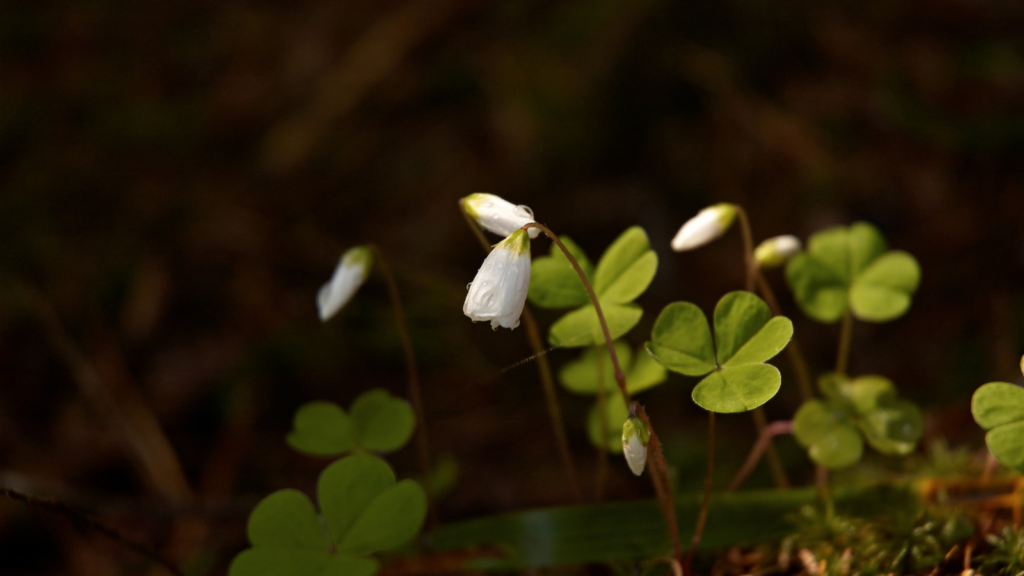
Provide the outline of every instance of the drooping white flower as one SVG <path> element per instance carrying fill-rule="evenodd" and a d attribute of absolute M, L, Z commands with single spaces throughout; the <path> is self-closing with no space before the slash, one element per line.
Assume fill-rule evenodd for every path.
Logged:
<path fill-rule="evenodd" d="M 330 280 L 319 289 L 317 296 L 317 305 L 321 321 L 327 321 L 337 313 L 354 295 L 367 278 L 373 261 L 372 251 L 367 246 L 356 246 L 346 251 L 342 256 Z"/>
<path fill-rule="evenodd" d="M 495 234 L 506 237 L 524 225 L 535 221 L 533 213 L 529 207 L 522 205 L 515 205 L 496 195 L 485 193 L 473 193 L 460 200 L 461 208 L 481 227 Z M 530 239 L 535 239 L 541 231 L 536 228 L 532 228 L 528 230 Z"/>
<path fill-rule="evenodd" d="M 492 328 L 496 330 L 498 326 L 513 329 L 519 325 L 519 319 L 525 304 L 530 281 L 531 266 L 530 241 L 527 231 L 519 229 L 514 231 L 506 238 L 495 246 L 486 258 L 469 287 L 463 310 L 465 315 L 475 321 L 490 321 Z"/>
<path fill-rule="evenodd" d="M 624 456 L 631 470 L 635 475 L 639 476 L 643 473 L 647 457 L 647 445 L 650 440 L 650 432 L 645 422 L 639 418 L 634 417 L 626 420 L 623 425 L 622 440 Z"/>
<path fill-rule="evenodd" d="M 766 240 L 759 244 L 754 252 L 754 257 L 761 268 L 773 268 L 784 264 L 787 260 L 801 251 L 802 247 L 801 241 L 795 236 L 791 235 L 781 235 Z"/>
<path fill-rule="evenodd" d="M 719 203 L 703 209 L 695 216 L 683 224 L 671 242 L 671 248 L 677 252 L 695 249 L 712 241 L 723 235 L 729 228 L 736 216 L 736 211 L 732 204 L 726 203 Z"/>

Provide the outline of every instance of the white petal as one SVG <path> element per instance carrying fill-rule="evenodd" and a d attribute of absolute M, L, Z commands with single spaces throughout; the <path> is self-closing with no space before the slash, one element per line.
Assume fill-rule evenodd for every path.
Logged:
<path fill-rule="evenodd" d="M 528 207 L 520 205 L 515 205 L 493 194 L 481 193 L 475 193 L 463 198 L 463 209 L 484 229 L 501 236 L 506 237 L 516 230 L 527 224 L 535 221 L 532 211 Z M 528 232 L 531 239 L 536 238 L 541 231 L 537 228 L 531 228 Z"/>
<path fill-rule="evenodd" d="M 627 442 L 624 442 L 623 449 L 626 460 L 631 470 L 635 475 L 640 476 L 644 471 L 647 455 L 647 447 L 641 441 L 638 434 L 630 434 Z"/>
<path fill-rule="evenodd" d="M 368 249 L 362 246 L 349 249 L 340 259 L 330 280 L 321 287 L 317 295 L 317 306 L 321 321 L 326 321 L 332 317 L 349 302 L 359 288 L 365 281 L 368 274 L 371 261 L 371 257 Z"/>
<path fill-rule="evenodd" d="M 703 209 L 695 216 L 683 224 L 671 242 L 671 248 L 678 252 L 690 250 L 704 245 L 718 238 L 727 230 L 735 216 L 735 212 L 731 205 L 723 203 Z"/>
<path fill-rule="evenodd" d="M 518 326 L 528 291 L 531 268 L 528 235 L 523 231 L 517 230 L 493 249 L 486 258 L 470 286 L 463 308 L 464 314 L 474 321 L 490 321 L 493 329 L 500 327 L 513 328 Z"/>
<path fill-rule="evenodd" d="M 762 268 L 769 268 L 779 266 L 801 251 L 802 245 L 799 239 L 792 235 L 783 235 L 771 238 L 759 244 L 754 253 L 755 258 Z"/>

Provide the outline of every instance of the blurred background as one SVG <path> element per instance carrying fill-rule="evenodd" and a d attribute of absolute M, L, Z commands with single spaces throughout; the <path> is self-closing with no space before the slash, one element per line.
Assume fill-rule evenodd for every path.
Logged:
<path fill-rule="evenodd" d="M 373 242 L 386 254 L 400 285 L 422 376 L 433 453 L 457 464 L 458 476 L 437 510 L 442 520 L 569 502 L 537 375 L 522 330 L 494 332 L 463 317 L 460 307 L 483 254 L 458 212 L 457 199 L 480 190 L 531 206 L 540 222 L 574 238 L 595 260 L 627 226 L 642 225 L 661 259 L 657 277 L 639 301 L 646 314 L 627 339 L 640 345 L 665 303 L 689 299 L 709 311 L 722 293 L 743 287 L 739 231 L 697 252 L 674 254 L 667 244 L 682 222 L 713 201 L 739 202 L 751 215 L 756 240 L 867 219 L 921 262 L 924 278 L 908 315 L 892 323 L 855 325 L 851 372 L 886 374 L 928 414 L 925 446 L 939 439 L 974 451 L 984 445 L 968 409 L 971 391 L 988 380 L 1020 381 L 1019 356 L 1024 349 L 1024 36 L 1024 3 L 968 0 L 829 2 L 763 0 L 486 2 L 476 0 L 76 2 L 10 1 L 0 4 L 0 485 L 79 507 L 197 574 L 220 574 L 245 543 L 244 520 L 257 499 L 284 486 L 310 491 L 326 461 L 300 456 L 282 441 L 297 406 L 320 398 L 348 405 L 357 394 L 378 385 L 405 396 L 404 365 L 385 284 L 376 273 L 339 317 L 324 325 L 316 319 L 315 296 L 347 246 Z M 139 574 L 160 569 L 62 515 L 0 500 L 0 574 Z M 675 376 L 644 399 L 663 436 L 680 490 L 698 488 L 707 420 L 688 398 L 695 380 Z M 816 371 L 833 364 L 839 327 L 814 324 L 797 311 L 779 272 L 768 274 Z M 578 472 L 591 492 L 597 458 L 582 425 L 592 400 L 560 392 Z M 721 484 L 755 438 L 749 417 L 723 417 Z M 613 458 L 609 499 L 650 497 L 651 486 Z M 784 389 L 766 408 L 771 419 L 789 418 L 800 402 L 788 365 L 780 358 Z M 806 459 L 791 438 L 778 443 L 796 483 L 810 480 Z M 412 446 L 388 458 L 402 478 L 418 473 Z M 556 368 L 578 352 L 554 349 L 547 355 Z M 560 312 L 536 311 L 544 330 Z M 771 484 L 763 465 L 750 485 Z M 549 250 L 544 239 L 534 242 L 536 256 Z"/>

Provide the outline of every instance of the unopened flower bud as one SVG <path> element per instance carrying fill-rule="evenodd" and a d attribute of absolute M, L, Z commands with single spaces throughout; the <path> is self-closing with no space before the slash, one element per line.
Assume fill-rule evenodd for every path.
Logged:
<path fill-rule="evenodd" d="M 371 250 L 365 246 L 356 246 L 346 251 L 342 256 L 330 280 L 322 286 L 317 295 L 317 305 L 321 321 L 326 321 L 335 315 L 354 295 L 367 278 L 372 265 L 373 257 Z"/>
<path fill-rule="evenodd" d="M 533 213 L 529 207 L 522 205 L 515 205 L 495 195 L 486 193 L 473 193 L 460 200 L 461 207 L 479 226 L 495 234 L 506 237 L 516 230 L 527 224 L 535 221 Z M 530 228 L 528 232 L 531 239 L 536 238 L 541 231 L 537 228 Z"/>
<path fill-rule="evenodd" d="M 647 445 L 650 440 L 650 430 L 642 419 L 634 417 L 626 420 L 623 425 L 622 440 L 624 456 L 631 470 L 635 475 L 639 476 L 643 473 L 647 457 Z"/>
<path fill-rule="evenodd" d="M 733 205 L 728 203 L 719 203 L 702 210 L 682 226 L 671 242 L 672 249 L 678 252 L 691 250 L 707 244 L 723 235 L 729 228 L 736 216 L 736 211 Z"/>
<path fill-rule="evenodd" d="M 801 251 L 802 247 L 801 241 L 795 236 L 791 235 L 783 235 L 771 238 L 764 241 L 758 245 L 754 252 L 754 257 L 761 268 L 772 268 L 780 266 L 786 262 L 787 260 Z"/>
<path fill-rule="evenodd" d="M 463 308 L 464 314 L 474 321 L 490 321 L 492 328 L 496 330 L 498 326 L 513 329 L 519 325 L 519 319 L 526 301 L 530 280 L 531 269 L 530 240 L 525 230 L 517 229 L 493 248 L 486 258 L 470 286 Z"/>

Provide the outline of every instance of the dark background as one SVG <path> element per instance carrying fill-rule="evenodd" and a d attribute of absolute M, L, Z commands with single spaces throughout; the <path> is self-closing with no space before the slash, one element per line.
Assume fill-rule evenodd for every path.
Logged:
<path fill-rule="evenodd" d="M 459 462 L 459 482 L 439 507 L 442 520 L 567 502 L 535 367 L 521 330 L 493 332 L 461 315 L 461 300 L 483 256 L 457 210 L 458 197 L 484 190 L 532 207 L 540 221 L 575 238 L 594 259 L 628 225 L 643 225 L 661 259 L 657 277 L 640 301 L 646 316 L 628 339 L 642 344 L 661 306 L 685 298 L 710 311 L 718 297 L 743 285 L 738 231 L 697 252 L 673 254 L 667 244 L 680 224 L 710 202 L 736 201 L 751 213 L 756 240 L 867 219 L 922 263 L 923 281 L 908 315 L 885 325 L 856 324 L 851 373 L 884 373 L 927 410 L 926 444 L 938 438 L 976 451 L 983 440 L 969 413 L 969 394 L 985 381 L 1020 379 L 1024 274 L 1024 4 L 1014 1 L 898 1 L 826 2 L 765 0 L 484 2 L 470 0 L 78 2 L 12 2 L 0 9 L 0 485 L 79 506 L 199 574 L 220 573 L 244 543 L 244 519 L 257 499 L 282 486 L 311 490 L 325 461 L 299 456 L 282 442 L 296 407 L 315 398 L 347 403 L 371 386 L 406 393 L 402 358 L 384 283 L 376 274 L 335 321 L 319 324 L 313 300 L 345 247 L 371 242 L 381 247 L 398 276 L 422 373 L 433 450 Z M 0 503 L 0 574 L 144 573 L 145 559 L 99 537 L 84 535 L 64 516 L 6 500 Z M 700 486 L 706 419 L 688 399 L 693 380 L 676 377 L 644 398 L 684 490 Z M 838 327 L 813 324 L 795 309 L 779 273 L 769 275 L 816 371 L 833 364 Z M 579 471 L 591 491 L 596 459 L 582 428 L 591 400 L 561 393 Z M 721 482 L 754 440 L 748 417 L 724 417 Z M 650 485 L 613 458 L 610 499 L 650 496 Z M 766 406 L 771 418 L 789 418 L 800 402 L 788 366 L 783 359 L 784 390 Z M 795 481 L 809 480 L 806 461 L 791 439 L 780 442 Z M 417 473 L 412 450 L 389 457 L 401 477 Z M 548 356 L 556 367 L 577 353 L 557 349 Z M 559 315 L 538 311 L 544 328 Z M 751 484 L 768 483 L 762 469 Z"/>

